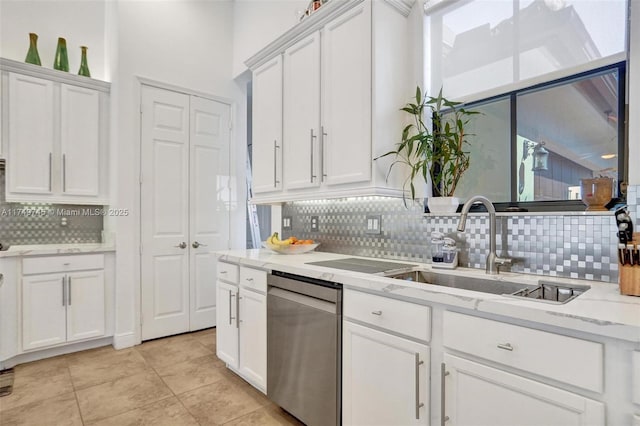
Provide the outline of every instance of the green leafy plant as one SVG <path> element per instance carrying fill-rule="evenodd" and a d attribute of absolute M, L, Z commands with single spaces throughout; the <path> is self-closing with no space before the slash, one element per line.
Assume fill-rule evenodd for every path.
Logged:
<path fill-rule="evenodd" d="M 412 123 L 403 128 L 401 139 L 395 150 L 390 151 L 377 158 L 393 155 L 396 157 L 389 167 L 389 174 L 396 164 L 406 164 L 411 172 L 403 184 L 404 191 L 409 186 L 412 199 L 415 199 L 415 190 L 414 179 L 419 176 L 426 182 L 431 181 L 434 196 L 453 196 L 460 179 L 470 164 L 469 151 L 465 149 L 469 143 L 467 139 L 470 135 L 465 132 L 465 127 L 469 122 L 471 116 L 479 113 L 475 111 L 468 111 L 461 107 L 461 103 L 450 101 L 443 97 L 441 89 L 437 97 L 424 95 L 418 85 L 415 96 L 415 103 L 408 103 L 401 109 L 412 116 Z"/>

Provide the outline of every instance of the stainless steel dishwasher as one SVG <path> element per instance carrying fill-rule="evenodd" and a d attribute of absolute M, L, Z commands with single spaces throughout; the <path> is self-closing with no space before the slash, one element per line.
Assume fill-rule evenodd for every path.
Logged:
<path fill-rule="evenodd" d="M 341 353 L 342 325 L 342 288 L 340 284 L 274 271 L 268 276 L 267 313 L 267 396 L 275 403 L 309 426 L 339 425 L 341 421 Z"/>

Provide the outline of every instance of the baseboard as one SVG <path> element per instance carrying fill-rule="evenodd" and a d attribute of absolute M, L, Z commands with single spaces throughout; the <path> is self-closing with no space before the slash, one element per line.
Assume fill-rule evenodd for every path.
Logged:
<path fill-rule="evenodd" d="M 136 339 L 135 332 L 126 332 L 128 333 L 115 334 L 113 340 L 113 345 L 116 350 L 124 349 L 127 348 L 132 347 L 139 343 Z"/>
<path fill-rule="evenodd" d="M 113 344 L 114 339 L 111 337 L 107 337 L 99 339 L 61 346 L 37 351 L 20 354 L 14 357 L 1 362 L 0 365 L 0 369 L 5 369 L 13 367 L 16 365 L 30 362 L 66 354 L 95 348 Z"/>

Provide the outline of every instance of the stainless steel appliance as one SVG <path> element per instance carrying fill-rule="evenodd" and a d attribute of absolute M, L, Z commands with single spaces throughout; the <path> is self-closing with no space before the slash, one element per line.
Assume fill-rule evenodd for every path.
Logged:
<path fill-rule="evenodd" d="M 278 405 L 309 426 L 339 425 L 341 420 L 341 355 L 342 311 L 342 288 L 340 284 L 274 271 L 268 278 L 267 313 L 267 396 Z"/>

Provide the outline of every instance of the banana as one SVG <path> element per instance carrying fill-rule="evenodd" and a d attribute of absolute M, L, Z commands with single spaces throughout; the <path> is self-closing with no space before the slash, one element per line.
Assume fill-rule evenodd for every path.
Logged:
<path fill-rule="evenodd" d="M 291 245 L 293 241 L 291 238 L 284 240 L 280 240 L 279 237 L 278 232 L 274 232 L 268 240 L 269 243 L 278 246 L 286 246 Z"/>

